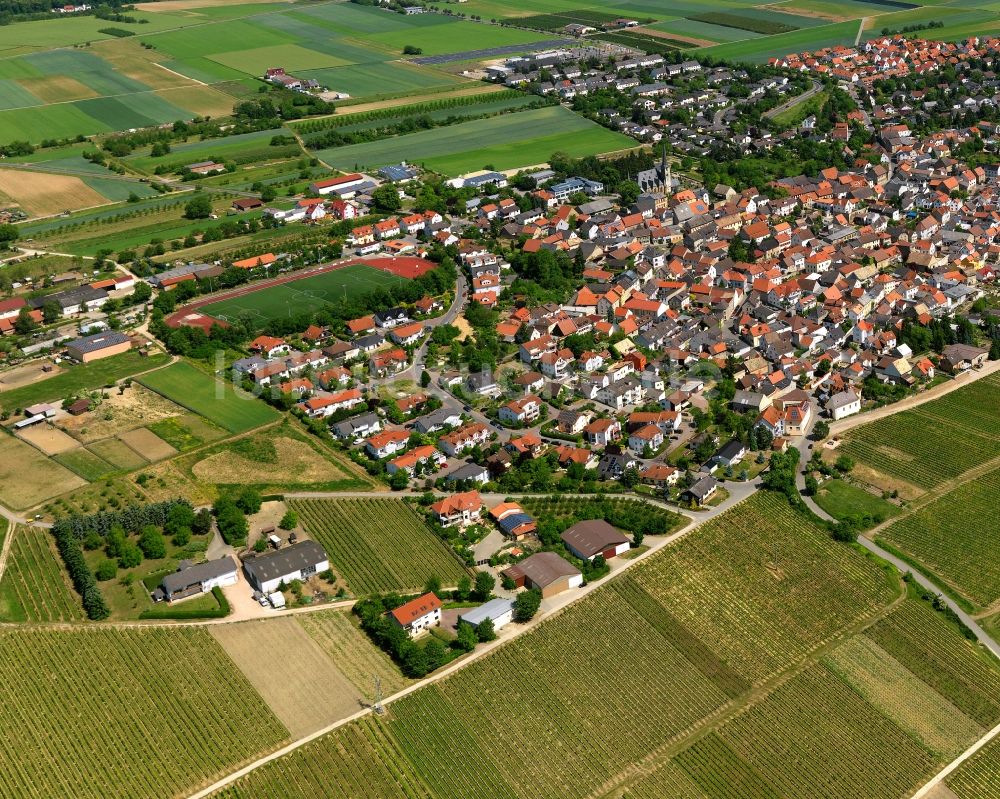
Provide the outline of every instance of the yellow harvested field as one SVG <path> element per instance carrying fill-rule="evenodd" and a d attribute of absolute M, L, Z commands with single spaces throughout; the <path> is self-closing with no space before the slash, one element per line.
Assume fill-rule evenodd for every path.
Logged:
<path fill-rule="evenodd" d="M 498 84 L 483 84 L 478 82 L 455 90 L 417 95 L 411 95 L 372 102 L 338 106 L 334 115 L 339 116 L 368 112 L 382 109 L 466 96 L 487 94 L 508 90 L 505 86 Z"/>
<path fill-rule="evenodd" d="M 151 462 L 171 457 L 178 452 L 175 448 L 146 428 L 139 428 L 119 434 L 118 438 L 147 460 Z"/>
<path fill-rule="evenodd" d="M 210 625 L 210 632 L 236 664 L 294 738 L 306 735 L 362 709 L 362 697 L 329 657 L 293 618 L 287 617 L 250 622 Z"/>
<path fill-rule="evenodd" d="M 228 450 L 218 452 L 194 464 L 191 470 L 195 477 L 207 483 L 218 484 L 322 483 L 344 479 L 348 475 L 309 446 L 293 439 L 279 436 L 273 439 L 276 457 L 273 462 L 255 461 Z"/>
<path fill-rule="evenodd" d="M 32 446 L 4 432 L 0 437 L 0 503 L 16 510 L 21 510 L 35 506 L 50 498 L 87 485 L 85 480 L 44 455 Z"/>
<path fill-rule="evenodd" d="M 209 86 L 190 84 L 185 86 L 169 89 L 161 89 L 155 92 L 156 95 L 174 104 L 187 109 L 198 115 L 218 116 L 232 113 L 236 101 L 233 96 L 217 90 Z M 170 75 L 169 71 L 162 69 L 163 74 Z"/>
<path fill-rule="evenodd" d="M 74 449 L 80 446 L 79 442 L 59 428 L 44 423 L 40 423 L 24 429 L 17 435 L 23 440 L 33 445 L 47 455 L 54 455 Z"/>
<path fill-rule="evenodd" d="M 76 177 L 62 175 L 4 169 L 0 169 L 0 191 L 9 197 L 31 215 L 40 216 L 60 213 L 65 210 L 73 210 L 108 204 L 108 200 Z"/>
<path fill-rule="evenodd" d="M 129 39 L 113 39 L 93 44 L 93 51 L 110 64 L 115 70 L 156 90 L 200 85 L 197 81 L 166 69 L 157 64 L 155 59 L 163 57 L 157 51 L 144 49 L 137 41 Z"/>
<path fill-rule="evenodd" d="M 46 103 L 57 103 L 99 97 L 99 93 L 69 75 L 48 75 L 46 76 L 23 79 L 18 82 L 33 94 Z"/>

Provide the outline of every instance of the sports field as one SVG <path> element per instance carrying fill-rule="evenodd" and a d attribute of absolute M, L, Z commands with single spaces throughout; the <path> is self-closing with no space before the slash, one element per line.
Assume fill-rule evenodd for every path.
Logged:
<path fill-rule="evenodd" d="M 405 160 L 448 175 L 454 175 L 490 167 L 501 170 L 517 168 L 546 162 L 554 152 L 563 152 L 573 156 L 591 155 L 637 146 L 634 140 L 600 126 L 560 106 L 530 110 L 461 123 L 444 128 L 433 129 L 377 141 L 318 151 L 317 156 L 340 169 L 377 167 Z"/>
<path fill-rule="evenodd" d="M 201 312 L 223 320 L 233 320 L 245 313 L 262 323 L 272 319 L 315 311 L 338 299 L 356 297 L 376 289 L 397 284 L 404 279 L 387 272 L 361 264 L 353 264 L 343 268 L 225 300 L 202 307 Z"/>
<path fill-rule="evenodd" d="M 852 548 L 836 544 L 813 521 L 791 509 L 782 497 L 764 493 L 751 498 L 514 641 L 443 680 L 392 703 L 385 720 L 370 718 L 344 727 L 248 775 L 222 794 L 229 799 L 305 799 L 331 787 L 348 797 L 515 797 L 615 796 L 642 799 L 669 797 L 725 799 L 805 797 L 812 799 L 894 799 L 911 794 L 955 754 L 1000 720 L 1000 668 L 918 597 L 903 598 L 898 579 Z M 651 690 L 607 690 L 607 674 L 638 675 Z M 500 739 L 518 741 L 518 746 L 496 747 Z"/>
<path fill-rule="evenodd" d="M 186 362 L 179 362 L 142 377 L 138 380 L 148 388 L 161 394 L 179 405 L 197 413 L 233 433 L 242 433 L 278 419 L 279 413 L 260 399 L 247 395 L 237 395 L 233 386 L 209 375 Z"/>

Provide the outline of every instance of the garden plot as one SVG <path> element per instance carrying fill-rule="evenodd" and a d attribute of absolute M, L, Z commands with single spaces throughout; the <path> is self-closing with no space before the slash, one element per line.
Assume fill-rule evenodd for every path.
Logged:
<path fill-rule="evenodd" d="M 48 499 L 86 485 L 86 481 L 69 470 L 51 460 L 34 447 L 8 434 L 0 433 L 0 504 L 20 510 L 32 507 Z"/>
<path fill-rule="evenodd" d="M 177 453 L 176 449 L 146 428 L 139 428 L 120 434 L 118 438 L 142 457 L 151 462 L 171 457 Z"/>
<path fill-rule="evenodd" d="M 69 434 L 85 443 L 102 440 L 139 427 L 184 414 L 184 409 L 162 396 L 134 382 L 124 393 L 109 391 L 106 396 L 93 411 L 78 416 L 64 415 L 58 419 L 58 425 Z"/>

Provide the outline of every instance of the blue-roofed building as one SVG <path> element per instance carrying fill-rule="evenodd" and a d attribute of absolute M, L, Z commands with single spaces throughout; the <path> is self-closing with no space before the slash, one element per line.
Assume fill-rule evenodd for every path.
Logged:
<path fill-rule="evenodd" d="M 420 174 L 418 169 L 404 163 L 396 165 L 390 165 L 379 169 L 378 174 L 386 180 L 402 183 L 415 179 Z"/>
<path fill-rule="evenodd" d="M 592 197 L 603 193 L 604 189 L 603 183 L 579 177 L 571 177 L 571 178 L 551 186 L 549 190 L 557 201 L 562 202 L 569 198 L 570 195 L 576 192 L 582 192 Z"/>
<path fill-rule="evenodd" d="M 535 532 L 537 528 L 536 521 L 515 502 L 505 502 L 491 509 L 490 514 L 505 535 L 516 541 L 518 541 Z"/>

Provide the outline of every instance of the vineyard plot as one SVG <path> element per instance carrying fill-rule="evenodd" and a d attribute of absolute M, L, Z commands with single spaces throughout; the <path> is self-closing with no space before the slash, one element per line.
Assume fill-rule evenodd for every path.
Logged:
<path fill-rule="evenodd" d="M 944 781 L 959 799 L 1000 799 L 1000 737 L 997 737 L 966 761 Z"/>
<path fill-rule="evenodd" d="M 0 585 L 0 616 L 8 620 L 19 621 L 45 622 L 82 620 L 84 616 L 79 598 L 72 589 L 59 561 L 50 533 L 40 529 L 20 527 L 11 531 L 12 539 L 8 563 Z"/>
<path fill-rule="evenodd" d="M 0 704 L 0 796 L 24 799 L 104 799 L 111 796 L 152 799 L 181 794 L 278 745 L 288 734 L 236 667 L 206 632 L 192 628 L 99 628 L 68 630 L 36 628 L 0 630 L 0 679 L 6 700 Z"/>
<path fill-rule="evenodd" d="M 291 500 L 288 505 L 298 513 L 304 529 L 324 547 L 334 568 L 345 580 L 356 595 L 396 591 L 419 591 L 430 577 L 438 577 L 444 586 L 454 586 L 467 572 L 458 560 L 413 511 L 402 500 L 375 498 L 344 499 Z"/>
<path fill-rule="evenodd" d="M 1000 492 L 1000 468 L 980 477 L 966 482 L 910 515 L 901 519 L 882 531 L 878 536 L 917 560 L 959 592 L 981 606 L 988 606 L 1000 598 L 1000 521 L 996 511 L 997 497 Z"/>

